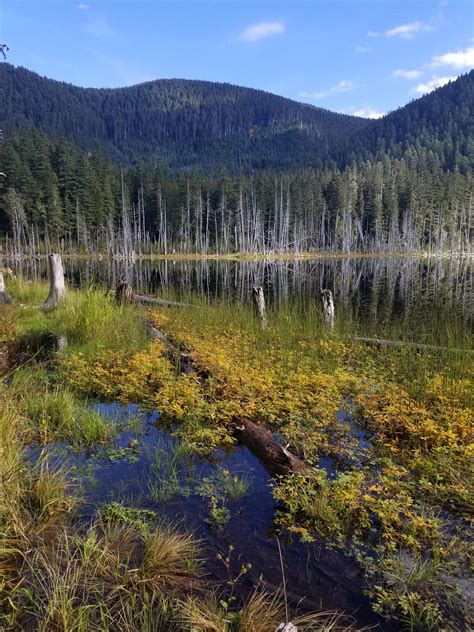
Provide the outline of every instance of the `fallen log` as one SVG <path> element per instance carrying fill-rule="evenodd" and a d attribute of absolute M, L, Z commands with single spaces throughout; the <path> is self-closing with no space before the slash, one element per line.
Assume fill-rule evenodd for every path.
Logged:
<path fill-rule="evenodd" d="M 294 455 L 284 446 L 277 441 L 267 429 L 262 427 L 247 419 L 239 420 L 234 423 L 234 431 L 236 438 L 252 452 L 265 467 L 272 476 L 289 474 L 294 472 L 306 475 L 311 475 L 311 468 L 298 457 Z"/>
<path fill-rule="evenodd" d="M 11 304 L 12 300 L 10 296 L 6 293 L 5 288 L 4 278 L 2 272 L 0 272 L 0 304 Z"/>
<path fill-rule="evenodd" d="M 122 279 L 117 286 L 115 294 L 117 302 L 128 303 L 135 303 L 175 307 L 188 307 L 191 305 L 188 304 L 167 300 L 155 297 L 147 296 L 134 293 L 132 287 L 126 280 Z"/>
<path fill-rule="evenodd" d="M 238 441 L 249 449 L 265 467 L 271 476 L 289 474 L 294 472 L 310 476 L 312 471 L 310 467 L 301 459 L 290 452 L 287 447 L 278 442 L 268 430 L 247 419 L 243 419 L 234 422 L 233 431 Z M 164 343 L 168 348 L 172 358 L 179 358 L 181 371 L 188 373 L 195 370 L 204 380 L 208 375 L 196 367 L 192 357 L 188 353 L 180 351 L 173 342 L 148 319 L 147 323 L 150 336 L 154 339 Z"/>
<path fill-rule="evenodd" d="M 368 344 L 383 346 L 405 347 L 424 350 L 435 351 L 446 351 L 460 353 L 474 354 L 474 350 L 468 349 L 451 348 L 447 347 L 427 344 L 404 341 L 382 339 L 366 337 L 354 337 L 353 340 L 357 342 L 362 342 Z"/>

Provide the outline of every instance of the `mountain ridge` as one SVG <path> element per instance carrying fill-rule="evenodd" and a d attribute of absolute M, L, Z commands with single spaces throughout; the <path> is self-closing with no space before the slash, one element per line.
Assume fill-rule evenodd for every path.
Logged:
<path fill-rule="evenodd" d="M 283 170 L 297 168 L 343 167 L 357 161 L 379 159 L 385 154 L 399 159 L 411 146 L 418 146 L 433 154 L 443 168 L 454 169 L 457 163 L 468 165 L 474 160 L 471 138 L 474 134 L 474 71 L 461 76 L 452 83 L 396 109 L 376 121 L 339 113 L 260 90 L 227 83 L 185 79 L 159 79 L 121 88 L 86 88 L 44 77 L 24 68 L 0 64 L 0 95 L 3 105 L 0 115 L 0 125 L 6 134 L 33 126 L 53 137 L 65 137 L 87 151 L 99 146 L 114 160 L 124 165 L 161 159 L 176 171 L 196 167 L 215 172 L 224 167 L 234 172 L 267 169 Z M 457 136 L 454 142 L 449 137 L 454 131 Z"/>

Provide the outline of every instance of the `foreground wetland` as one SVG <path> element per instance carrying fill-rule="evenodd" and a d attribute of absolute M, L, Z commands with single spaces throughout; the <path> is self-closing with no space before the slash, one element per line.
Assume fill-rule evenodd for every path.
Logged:
<path fill-rule="evenodd" d="M 275 631 L 280 623 L 291 621 L 301 630 L 379 629 L 384 630 L 469 630 L 472 625 L 472 426 L 474 406 L 474 267 L 468 259 L 377 258 L 263 261 L 126 261 L 65 260 L 68 290 L 65 301 L 49 312 L 37 308 L 48 294 L 44 260 L 17 261 L 5 287 L 15 302 L 0 307 L 0 629 L 79 630 Z M 266 429 L 304 465 L 283 473 L 262 462 L 238 433 L 245 421 Z M 117 304 L 112 291 L 124 276 L 136 291 L 181 302 L 181 306 Z M 336 313 L 334 330 L 324 325 L 319 291 L 323 286 L 334 290 Z M 251 286 L 262 285 L 267 300 L 268 326 L 263 330 L 251 302 Z M 382 339 L 396 344 L 366 343 L 359 338 Z M 151 339 L 150 324 L 167 338 Z"/>

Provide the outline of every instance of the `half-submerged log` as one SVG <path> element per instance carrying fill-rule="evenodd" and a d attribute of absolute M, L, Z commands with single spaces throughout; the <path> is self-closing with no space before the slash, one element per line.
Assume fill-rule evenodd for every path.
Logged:
<path fill-rule="evenodd" d="M 12 300 L 10 296 L 6 293 L 5 288 L 3 273 L 1 271 L 0 274 L 0 304 L 11 304 Z"/>
<path fill-rule="evenodd" d="M 330 329 L 334 329 L 334 324 L 335 312 L 333 296 L 331 290 L 327 289 L 321 289 L 321 295 L 323 307 L 324 317 L 325 323 Z"/>
<path fill-rule="evenodd" d="M 260 321 L 262 329 L 265 329 L 267 326 L 267 319 L 266 312 L 265 299 L 263 289 L 261 286 L 254 286 L 252 289 L 253 296 Z"/>
<path fill-rule="evenodd" d="M 260 426 L 249 420 L 245 419 L 235 423 L 234 428 L 237 439 L 249 449 L 263 464 L 271 475 L 284 475 L 295 472 L 306 475 L 311 475 L 311 469 L 299 458 L 291 453 L 287 448 L 277 441 L 267 429 Z"/>
<path fill-rule="evenodd" d="M 66 292 L 65 285 L 64 272 L 61 257 L 59 254 L 50 254 L 48 258 L 49 268 L 50 287 L 48 296 L 45 302 L 42 306 L 43 309 L 52 309 L 56 307 L 58 303 L 64 300 Z"/>

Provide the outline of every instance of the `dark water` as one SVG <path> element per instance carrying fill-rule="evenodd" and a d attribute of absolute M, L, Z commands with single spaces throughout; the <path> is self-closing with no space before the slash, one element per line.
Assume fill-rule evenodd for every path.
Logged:
<path fill-rule="evenodd" d="M 137 292 L 160 295 L 170 292 L 184 300 L 194 293 L 211 301 L 223 298 L 245 302 L 251 300 L 251 286 L 262 285 L 269 305 L 276 308 L 286 302 L 296 300 L 304 305 L 319 297 L 321 287 L 331 288 L 335 296 L 336 314 L 343 314 L 345 318 L 372 331 L 389 327 L 395 323 L 407 331 L 416 330 L 429 319 L 431 328 L 440 332 L 450 323 L 459 328 L 472 330 L 474 322 L 474 258 L 363 257 L 357 258 L 306 259 L 277 261 L 265 260 L 137 260 L 131 263 L 122 260 L 68 259 L 64 262 L 66 275 L 70 283 L 82 287 L 94 282 L 114 289 L 120 278 L 126 277 Z M 45 260 L 9 261 L 16 272 L 25 274 L 30 277 L 46 276 Z"/>
<path fill-rule="evenodd" d="M 219 553 L 225 557 L 233 545 L 231 571 L 233 576 L 237 575 L 242 564 L 252 563 L 252 568 L 238 583 L 237 595 L 243 599 L 258 585 L 274 591 L 282 588 L 281 564 L 273 521 L 276 507 L 271 491 L 272 481 L 267 472 L 249 450 L 241 446 L 229 452 L 217 451 L 208 459 L 189 456 L 179 460 L 179 487 L 163 499 L 152 499 L 148 485 L 158 479 L 154 465 L 158 446 L 158 462 L 166 460 L 166 452 L 171 453 L 177 442 L 168 431 L 160 427 L 158 413 L 144 414 L 134 405 L 125 406 L 114 403 L 93 405 L 121 429 L 111 445 L 85 453 L 75 453 L 65 444 L 50 445 L 47 449 L 50 465 L 59 464 L 66 466 L 83 499 L 80 508 L 81 517 L 88 520 L 94 517 L 96 509 L 105 503 L 117 501 L 131 507 L 155 511 L 159 517 L 182 529 L 193 532 L 200 541 L 205 564 L 204 571 L 209 582 L 223 585 L 228 579 L 227 569 L 216 557 Z M 361 572 L 352 560 L 339 551 L 327 549 L 321 539 L 306 545 L 284 534 L 279 534 L 289 602 L 298 613 L 332 609 L 354 616 L 359 625 L 380 624 L 380 619 L 371 612 L 370 604 L 364 593 L 365 584 Z M 245 478 L 250 484 L 247 494 L 238 500 L 226 499 L 226 506 L 230 512 L 229 522 L 216 526 L 210 521 L 209 498 L 201 494 L 203 481 L 221 477 L 225 471 Z M 134 418 L 132 429 L 126 423 Z M 381 628 L 389 629 L 384 622 Z"/>

